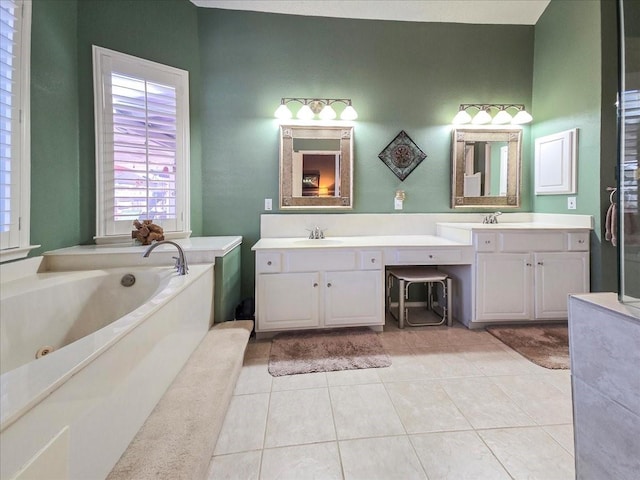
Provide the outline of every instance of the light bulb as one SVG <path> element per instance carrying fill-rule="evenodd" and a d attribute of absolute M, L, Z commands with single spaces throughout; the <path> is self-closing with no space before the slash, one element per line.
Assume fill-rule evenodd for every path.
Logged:
<path fill-rule="evenodd" d="M 473 117 L 472 122 L 474 124 L 486 124 L 490 122 L 491 122 L 491 115 L 486 111 L 488 110 L 481 110 Z"/>
<path fill-rule="evenodd" d="M 343 120 L 353 120 L 357 119 L 358 115 L 355 109 L 350 105 L 348 105 L 343 111 L 340 118 Z"/>
<path fill-rule="evenodd" d="M 524 110 L 520 110 L 513 118 L 512 123 L 515 124 L 523 124 L 530 123 L 533 119 L 531 115 L 527 112 Z"/>
<path fill-rule="evenodd" d="M 292 117 L 292 113 L 288 107 L 284 104 L 281 104 L 277 109 L 274 114 L 276 118 L 284 120 L 289 119 Z"/>
<path fill-rule="evenodd" d="M 472 118 L 466 110 L 460 110 L 455 116 L 452 121 L 452 123 L 457 125 L 461 124 L 465 124 L 471 122 Z"/>
<path fill-rule="evenodd" d="M 314 114 L 309 105 L 303 105 L 297 114 L 297 118 L 303 120 L 309 120 L 313 119 L 314 115 Z"/>
<path fill-rule="evenodd" d="M 492 122 L 494 124 L 506 124 L 511 122 L 512 120 L 512 116 L 505 110 L 500 110 L 493 119 Z"/>
<path fill-rule="evenodd" d="M 319 118 L 323 120 L 331 120 L 335 119 L 337 115 L 335 111 L 331 106 L 327 104 L 323 108 L 319 114 Z"/>

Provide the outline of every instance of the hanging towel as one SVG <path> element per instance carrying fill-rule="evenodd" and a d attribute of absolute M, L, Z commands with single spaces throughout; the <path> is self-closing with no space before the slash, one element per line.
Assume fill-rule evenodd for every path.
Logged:
<path fill-rule="evenodd" d="M 612 246 L 617 246 L 617 207 L 615 203 L 611 203 L 608 209 L 606 214 L 605 225 L 605 239 L 611 242 Z"/>

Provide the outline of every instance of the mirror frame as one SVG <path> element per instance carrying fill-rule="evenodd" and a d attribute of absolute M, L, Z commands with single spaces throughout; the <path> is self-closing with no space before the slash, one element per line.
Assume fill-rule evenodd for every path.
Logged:
<path fill-rule="evenodd" d="M 521 161 L 522 129 L 473 129 L 455 128 L 452 132 L 452 181 L 451 208 L 470 207 L 492 207 L 515 208 L 520 206 L 520 183 Z M 463 196 L 464 188 L 465 156 L 465 145 L 466 141 L 481 141 L 486 142 L 491 141 L 508 142 L 507 190 L 506 196 L 467 197 Z"/>
<path fill-rule="evenodd" d="M 352 192 L 353 162 L 353 126 L 318 126 L 280 125 L 280 209 L 312 209 L 319 208 L 342 209 L 353 209 Z M 295 138 L 318 139 L 340 139 L 340 197 L 293 197 L 293 142 Z"/>

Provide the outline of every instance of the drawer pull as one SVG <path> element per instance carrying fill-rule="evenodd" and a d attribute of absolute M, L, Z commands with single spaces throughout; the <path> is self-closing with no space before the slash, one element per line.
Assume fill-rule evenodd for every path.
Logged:
<path fill-rule="evenodd" d="M 314 282 L 313 285 L 314 288 L 318 287 L 318 283 Z"/>
<path fill-rule="evenodd" d="M 530 263 L 526 263 L 526 266 L 530 266 L 529 267 L 533 265 Z"/>
<path fill-rule="evenodd" d="M 431 259 L 433 258 L 433 255 L 430 254 L 428 257 Z"/>
<path fill-rule="evenodd" d="M 273 265 L 272 264 L 272 261 L 268 261 L 267 264 L 269 266 Z"/>
<path fill-rule="evenodd" d="M 579 244 L 584 244 L 585 242 L 585 240 L 581 239 L 579 240 L 578 241 Z"/>
<path fill-rule="evenodd" d="M 536 263 L 539 265 L 542 266 L 544 265 L 542 261 Z"/>
<path fill-rule="evenodd" d="M 327 287 L 331 287 L 333 285 L 331 283 L 327 283 Z"/>
<path fill-rule="evenodd" d="M 484 244 L 485 243 L 486 244 L 490 244 L 491 242 L 491 240 L 485 240 Z"/>
<path fill-rule="evenodd" d="M 376 259 L 375 258 L 371 258 L 371 263 L 375 263 L 376 261 Z"/>

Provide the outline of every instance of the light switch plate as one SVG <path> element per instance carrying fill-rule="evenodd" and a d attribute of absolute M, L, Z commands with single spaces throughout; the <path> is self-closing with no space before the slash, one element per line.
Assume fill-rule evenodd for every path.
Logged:
<path fill-rule="evenodd" d="M 264 202 L 264 209 L 267 211 L 271 211 L 272 209 L 272 199 L 270 198 L 266 198 Z"/>

